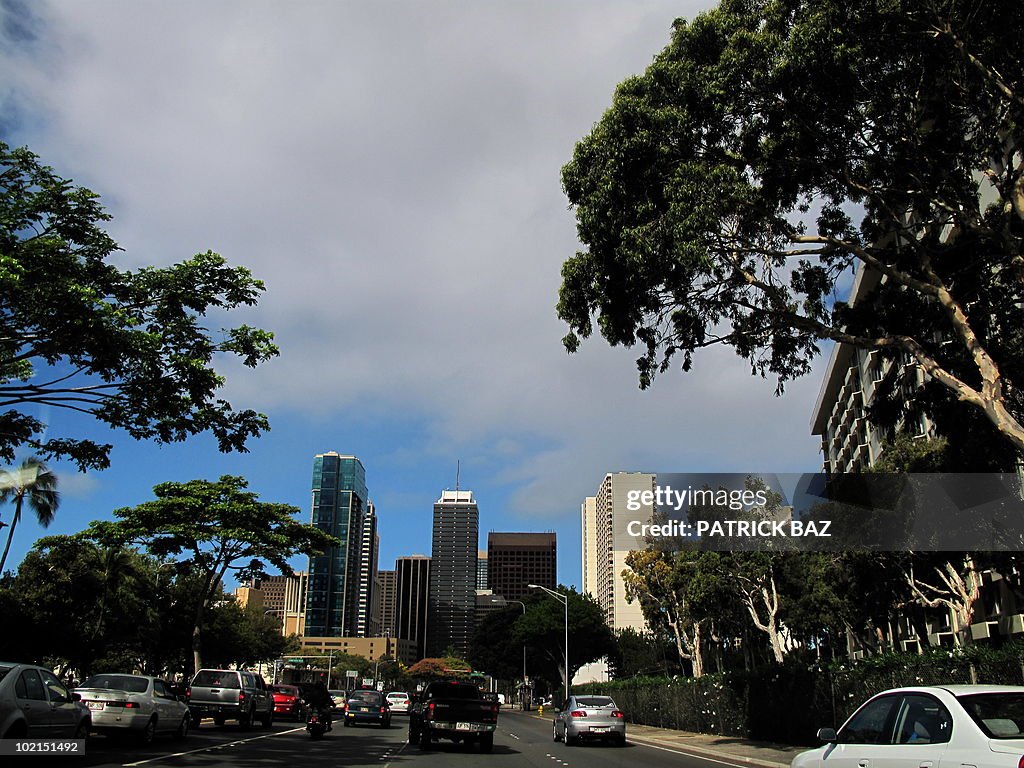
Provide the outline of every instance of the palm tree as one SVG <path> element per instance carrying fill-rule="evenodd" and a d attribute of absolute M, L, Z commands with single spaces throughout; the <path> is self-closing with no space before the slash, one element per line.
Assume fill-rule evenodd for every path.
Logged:
<path fill-rule="evenodd" d="M 15 511 L 9 527 L 6 544 L 0 562 L 1 574 L 9 552 L 14 532 L 21 518 L 23 506 L 26 500 L 42 526 L 47 527 L 51 523 L 60 503 L 56 475 L 38 458 L 33 457 L 24 461 L 19 469 L 14 471 L 0 470 L 0 501 L 7 502 L 14 500 Z"/>

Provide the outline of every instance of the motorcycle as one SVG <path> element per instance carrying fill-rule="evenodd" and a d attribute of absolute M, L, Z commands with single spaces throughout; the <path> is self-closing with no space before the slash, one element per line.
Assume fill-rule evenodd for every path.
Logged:
<path fill-rule="evenodd" d="M 328 727 L 327 716 L 322 714 L 317 709 L 311 709 L 307 718 L 306 729 L 312 739 L 316 740 L 322 738 Z"/>

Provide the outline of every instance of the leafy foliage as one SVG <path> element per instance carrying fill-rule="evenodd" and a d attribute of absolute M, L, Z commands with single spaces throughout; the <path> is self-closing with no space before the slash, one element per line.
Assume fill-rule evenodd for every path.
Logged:
<path fill-rule="evenodd" d="M 244 325 L 212 331 L 201 324 L 205 316 L 254 305 L 265 286 L 243 267 L 230 267 L 222 257 L 210 251 L 169 267 L 122 271 L 108 261 L 119 248 L 101 227 L 109 219 L 96 194 L 59 176 L 27 149 L 12 149 L 0 141 L 0 460 L 13 461 L 16 449 L 25 445 L 44 458 L 69 458 L 83 469 L 108 467 L 111 445 L 71 436 L 48 436 L 48 426 L 34 414 L 41 405 L 85 413 L 138 439 L 174 442 L 202 433 L 212 433 L 222 451 L 246 451 L 246 441 L 268 429 L 266 417 L 251 410 L 236 410 L 219 394 L 226 380 L 215 369 L 216 358 L 232 354 L 250 368 L 279 354 L 268 332 Z"/>
<path fill-rule="evenodd" d="M 918 363 L 945 396 L 944 408 L 970 406 L 1018 453 L 1024 450 L 1021 345 L 1024 322 L 1024 154 L 1024 67 L 1017 52 L 1024 46 L 1024 9 L 1019 2 L 827 0 L 724 0 L 718 8 L 674 25 L 671 41 L 644 73 L 620 83 L 611 107 L 578 146 L 562 174 L 564 190 L 575 209 L 582 250 L 563 264 L 558 314 L 570 326 L 564 344 L 571 353 L 597 329 L 608 342 L 645 349 L 637 364 L 642 388 L 680 356 L 682 370 L 690 370 L 697 350 L 713 344 L 728 344 L 750 363 L 753 373 L 776 378 L 779 386 L 808 372 L 822 340 L 838 341 Z M 861 270 L 857 302 L 841 300 L 854 269 Z"/>

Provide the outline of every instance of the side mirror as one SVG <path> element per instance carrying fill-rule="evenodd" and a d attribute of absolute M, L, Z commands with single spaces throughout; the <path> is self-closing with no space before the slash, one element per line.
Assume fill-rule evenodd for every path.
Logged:
<path fill-rule="evenodd" d="M 816 735 L 819 740 L 826 743 L 836 743 L 838 740 L 837 731 L 833 728 L 820 728 Z"/>
<path fill-rule="evenodd" d="M 76 692 L 73 692 L 71 695 L 73 701 L 78 702 L 82 700 L 82 695 Z"/>

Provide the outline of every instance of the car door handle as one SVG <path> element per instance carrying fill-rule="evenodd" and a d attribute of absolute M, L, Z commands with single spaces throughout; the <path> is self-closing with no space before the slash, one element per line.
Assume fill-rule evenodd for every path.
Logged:
<path fill-rule="evenodd" d="M 920 763 L 920 768 L 933 768 L 933 762 L 931 761 L 924 761 Z"/>
<path fill-rule="evenodd" d="M 869 768 L 870 764 L 870 760 L 866 759 L 863 759 L 858 761 L 858 768 Z"/>

